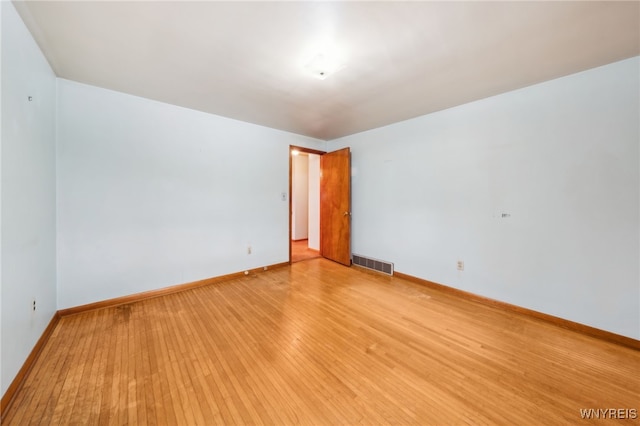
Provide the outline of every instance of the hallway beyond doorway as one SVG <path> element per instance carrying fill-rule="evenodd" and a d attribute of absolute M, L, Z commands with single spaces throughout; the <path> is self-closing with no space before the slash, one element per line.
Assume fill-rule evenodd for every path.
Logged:
<path fill-rule="evenodd" d="M 303 239 L 305 240 L 292 241 L 291 262 L 294 263 L 301 261 L 320 257 L 320 254 L 318 250 L 310 249 L 308 246 L 308 239 Z"/>

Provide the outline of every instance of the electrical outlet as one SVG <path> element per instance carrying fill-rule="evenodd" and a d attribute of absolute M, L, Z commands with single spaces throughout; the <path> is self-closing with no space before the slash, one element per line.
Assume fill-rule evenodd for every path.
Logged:
<path fill-rule="evenodd" d="M 464 270 L 464 262 L 462 260 L 458 260 L 457 263 L 457 270 L 462 271 Z"/>
<path fill-rule="evenodd" d="M 247 253 L 248 255 L 252 254 L 252 248 L 250 244 L 248 247 L 247 245 Z"/>
<path fill-rule="evenodd" d="M 36 298 L 32 299 L 32 311 L 36 311 L 36 299 L 34 299 Z"/>

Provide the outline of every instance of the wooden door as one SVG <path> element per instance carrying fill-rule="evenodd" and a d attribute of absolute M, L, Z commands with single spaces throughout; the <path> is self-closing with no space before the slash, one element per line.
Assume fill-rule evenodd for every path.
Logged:
<path fill-rule="evenodd" d="M 324 257 L 348 266 L 351 266 L 351 216 L 350 147 L 321 155 L 320 200 L 320 253 Z"/>

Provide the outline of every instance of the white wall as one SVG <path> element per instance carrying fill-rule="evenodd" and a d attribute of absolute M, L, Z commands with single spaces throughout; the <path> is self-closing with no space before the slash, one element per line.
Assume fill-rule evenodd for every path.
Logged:
<path fill-rule="evenodd" d="M 309 173 L 308 184 L 308 197 L 309 201 L 308 206 L 308 247 L 319 251 L 320 247 L 319 239 L 320 241 L 320 156 L 315 154 L 308 154 L 308 169 Z"/>
<path fill-rule="evenodd" d="M 289 145 L 322 148 L 325 142 L 60 79 L 58 83 L 58 175 L 58 308 L 62 309 L 144 291 L 288 261 L 289 216 L 288 199 L 282 200 L 281 194 L 288 192 Z M 247 245 L 252 245 L 252 254 L 247 254 Z"/>
<path fill-rule="evenodd" d="M 3 8 L 0 3 L 0 178 L 2 171 L 2 102 L 2 74 L 3 76 L 2 67 L 2 62 L 3 18 Z M 1 281 L 0 284 L 0 398 L 4 395 L 6 388 L 4 384 L 2 368 L 2 298 L 2 294 Z M 0 180 L 0 279 L 2 276 L 2 225 L 2 186 Z"/>
<path fill-rule="evenodd" d="M 352 147 L 353 171 L 353 252 L 392 261 L 398 271 L 633 338 L 640 339 L 639 160 L 639 58 L 634 58 L 331 142 L 327 144 L 329 151 L 346 146 Z M 465 271 L 456 271 L 456 260 L 465 262 Z"/>
<path fill-rule="evenodd" d="M 300 154 L 292 157 L 292 240 L 302 240 L 308 238 L 308 230 L 309 226 L 308 219 L 309 191 L 308 183 L 309 179 L 308 166 L 308 156 L 304 154 Z"/>
<path fill-rule="evenodd" d="M 3 395 L 40 337 L 56 311 L 55 204 L 55 77 L 47 62 L 16 12 L 11 2 L 1 1 L 1 105 L 1 232 L 1 317 L 2 341 L 1 391 Z M 32 301 L 35 297 L 37 305 L 36 311 L 32 311 Z M 34 99 L 29 103 L 28 96 Z"/>

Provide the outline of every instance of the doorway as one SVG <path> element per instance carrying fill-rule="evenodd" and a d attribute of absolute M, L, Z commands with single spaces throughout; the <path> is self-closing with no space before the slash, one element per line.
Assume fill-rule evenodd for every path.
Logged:
<path fill-rule="evenodd" d="M 290 238 L 290 259 L 291 263 L 320 257 L 320 153 L 302 148 L 293 147 L 290 151 L 290 169 L 291 173 L 290 186 L 291 215 Z"/>
<path fill-rule="evenodd" d="M 322 257 L 347 266 L 352 265 L 351 252 L 351 153 L 348 147 L 327 153 L 302 147 L 290 146 L 289 169 L 289 263 L 313 257 Z M 306 196 L 295 196 L 294 183 L 297 187 L 306 188 Z M 294 247 L 303 249 L 302 257 L 292 257 Z M 319 253 L 309 252 L 317 248 L 319 248 Z M 294 166 L 300 173 L 294 175 Z M 315 159 L 319 160 L 319 166 Z M 294 208 L 296 213 L 294 218 Z"/>

